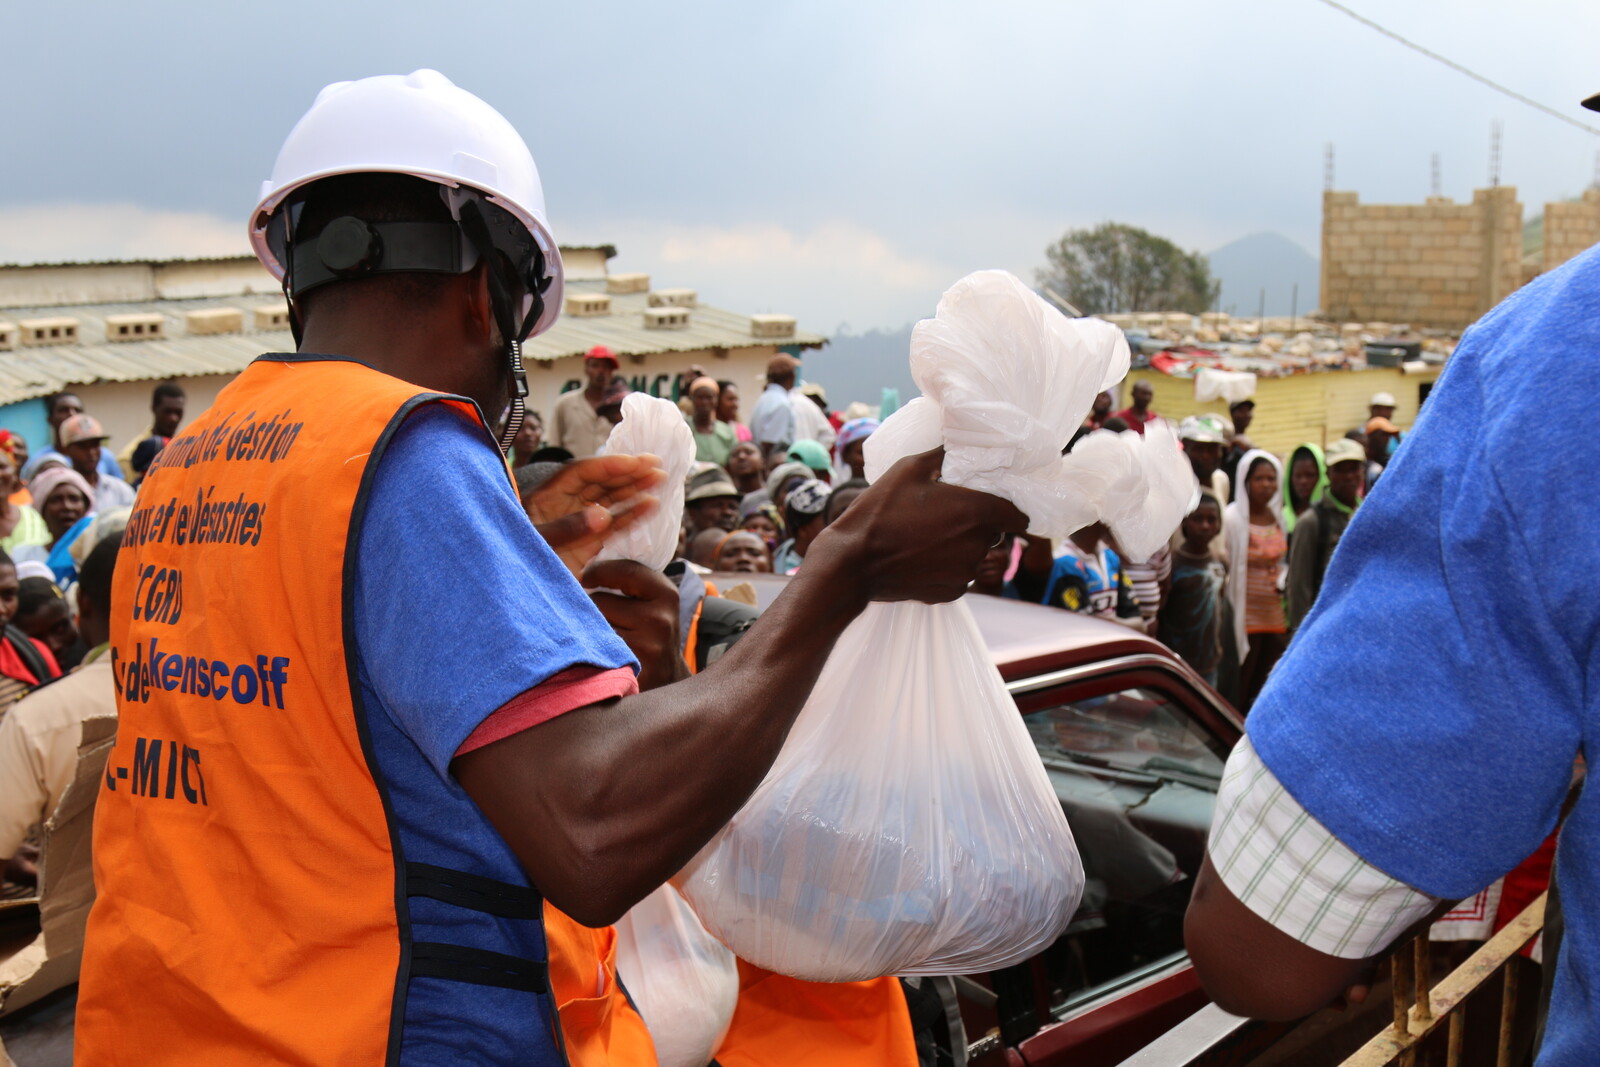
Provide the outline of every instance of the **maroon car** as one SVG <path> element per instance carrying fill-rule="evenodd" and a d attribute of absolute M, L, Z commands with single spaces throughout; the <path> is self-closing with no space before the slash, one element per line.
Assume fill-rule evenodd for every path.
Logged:
<path fill-rule="evenodd" d="M 1122 1061 L 1207 1003 L 1183 949 L 1182 919 L 1200 866 L 1225 757 L 1244 730 L 1239 715 L 1190 668 L 1160 642 L 1122 626 L 1058 609 L 971 594 L 968 603 L 1031 736 L 1075 835 L 1087 879 L 1083 900 L 1070 926 L 1051 947 L 1020 965 L 984 975 L 961 976 L 930 983 L 944 1001 L 948 1025 L 939 1036 L 941 1063 L 1046 1067 L 1109 1067 Z M 751 580 L 764 606 L 784 587 L 782 576 L 716 575 L 720 588 Z"/>

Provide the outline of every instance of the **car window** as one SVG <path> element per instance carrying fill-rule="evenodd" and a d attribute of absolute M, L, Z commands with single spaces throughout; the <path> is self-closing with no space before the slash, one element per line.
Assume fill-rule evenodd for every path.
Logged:
<path fill-rule="evenodd" d="M 1103 990 L 1177 957 L 1183 950 L 1181 922 L 1201 860 L 1228 745 L 1200 726 L 1187 708 L 1155 684 L 1139 684 L 1086 695 L 1082 688 L 1030 694 L 1021 704 L 1026 725 L 1072 828 L 1087 879 L 1082 903 L 1066 933 L 1041 956 L 1051 1008 L 1061 1010 L 1084 1003 Z"/>

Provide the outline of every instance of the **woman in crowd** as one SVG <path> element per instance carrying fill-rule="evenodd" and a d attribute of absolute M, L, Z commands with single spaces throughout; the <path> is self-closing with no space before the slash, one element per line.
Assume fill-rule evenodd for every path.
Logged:
<path fill-rule="evenodd" d="M 767 546 L 770 554 L 784 538 L 785 534 L 782 516 L 777 507 L 769 502 L 748 502 L 741 507 L 740 528 L 757 534 Z"/>
<path fill-rule="evenodd" d="M 1227 511 L 1224 526 L 1230 568 L 1226 590 L 1233 609 L 1235 639 L 1242 662 L 1235 704 L 1246 713 L 1287 643 L 1287 620 L 1282 597 L 1287 555 L 1287 542 L 1280 489 L 1282 473 L 1278 459 L 1262 450 L 1253 449 L 1242 456 L 1237 468 L 1234 498 Z"/>
<path fill-rule="evenodd" d="M 726 468 L 729 475 L 742 496 L 762 490 L 765 484 L 765 469 L 760 448 L 752 442 L 741 442 L 734 446 L 730 452 Z"/>
<path fill-rule="evenodd" d="M 716 419 L 730 426 L 733 430 L 737 441 L 742 443 L 753 442 L 753 434 L 748 426 L 738 421 L 739 409 L 739 393 L 737 387 L 732 381 L 718 381 L 719 393 Z M 759 459 L 759 448 L 757 454 Z"/>
<path fill-rule="evenodd" d="M 872 418 L 857 418 L 844 423 L 839 432 L 835 447 L 838 469 L 842 476 L 849 479 L 864 479 L 864 447 L 866 440 L 879 427 L 879 420 Z"/>
<path fill-rule="evenodd" d="M 520 468 L 532 462 L 532 457 L 543 445 L 544 428 L 542 418 L 539 412 L 530 409 L 525 412 L 524 421 L 512 444 L 512 468 Z"/>
<path fill-rule="evenodd" d="M 830 492 L 827 484 L 816 478 L 802 482 L 787 493 L 784 509 L 785 525 L 791 536 L 780 545 L 774 557 L 773 568 L 775 573 L 790 574 L 798 570 L 810 545 L 826 526 L 825 512 Z"/>
<path fill-rule="evenodd" d="M 707 376 L 698 378 L 690 384 L 689 395 L 693 408 L 689 421 L 696 446 L 696 460 L 713 463 L 726 468 L 733 447 L 738 443 L 733 428 L 717 418 L 719 391 L 717 381 Z"/>
<path fill-rule="evenodd" d="M 17 611 L 20 585 L 13 560 L 0 550 L 0 716 L 4 715 L 17 700 L 39 686 L 61 675 L 61 671 L 49 647 L 27 635 L 11 623 Z"/>
<path fill-rule="evenodd" d="M 1283 484 L 1283 517 L 1286 534 L 1292 539 L 1298 516 L 1321 498 L 1328 484 L 1324 454 L 1319 446 L 1308 442 L 1297 446 L 1289 456 L 1288 475 Z"/>
<path fill-rule="evenodd" d="M 51 539 L 41 514 L 31 506 L 14 502 L 13 497 L 23 487 L 18 474 L 19 457 L 16 452 L 16 443 L 21 439 L 7 431 L 0 430 L 0 548 L 10 553 L 25 545 L 42 545 Z"/>
<path fill-rule="evenodd" d="M 69 551 L 73 543 L 91 523 L 95 494 L 84 478 L 74 470 L 50 459 L 34 476 L 28 485 L 47 528 L 49 539 L 45 545 L 26 545 L 19 547 L 13 557 L 16 561 L 37 560 L 48 564 L 59 585 L 65 586 L 76 580 L 77 566 Z"/>
<path fill-rule="evenodd" d="M 741 573 L 771 573 L 773 568 L 772 554 L 762 537 L 752 530 L 740 529 L 726 535 L 714 552 L 712 565 L 714 570 Z"/>

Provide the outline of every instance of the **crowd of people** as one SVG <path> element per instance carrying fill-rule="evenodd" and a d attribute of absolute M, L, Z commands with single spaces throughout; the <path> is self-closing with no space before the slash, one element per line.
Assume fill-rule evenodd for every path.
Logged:
<path fill-rule="evenodd" d="M 1307 441 L 1282 458 L 1252 447 L 1248 434 L 1256 403 L 1247 397 L 1230 405 L 1228 418 L 1207 413 L 1182 419 L 1177 433 L 1202 491 L 1197 505 L 1165 548 L 1147 560 L 1125 559 L 1108 528 L 1094 524 L 1057 543 L 1022 535 L 996 547 L 974 586 L 975 591 L 1074 611 L 1130 625 L 1166 643 L 1238 708 L 1246 712 L 1316 599 L 1329 560 L 1353 514 L 1391 459 L 1401 436 L 1392 394 L 1373 394 L 1366 421 L 1329 445 Z M 792 574 L 801 567 L 809 543 L 865 488 L 863 448 L 878 420 L 830 412 L 821 385 L 797 382 L 800 360 L 782 353 L 773 357 L 748 425 L 740 420 L 739 388 L 692 367 L 678 378 L 681 408 L 695 438 L 696 464 L 689 478 L 678 554 L 692 570 Z M 525 493 L 559 470 L 561 464 L 601 450 L 628 387 L 616 375 L 617 357 L 598 346 L 585 357 L 586 387 L 565 393 L 556 406 L 556 433 L 546 440 L 538 413 L 530 413 L 513 457 Z M 1129 390 L 1129 405 L 1117 411 L 1110 391 L 1099 395 L 1074 442 L 1094 430 L 1140 433 L 1157 418 L 1150 384 L 1139 380 Z"/>
<path fill-rule="evenodd" d="M 26 893 L 35 880 L 39 829 L 75 773 L 81 722 L 94 715 L 115 715 L 115 694 L 106 660 L 111 575 L 121 537 L 140 484 L 155 457 L 177 431 L 185 416 L 186 394 L 175 382 L 162 382 L 152 392 L 150 432 L 130 439 L 116 456 L 108 449 L 109 436 L 76 394 L 63 391 L 44 400 L 52 439 L 35 452 L 21 434 L 0 430 L 0 688 L 0 861 L 4 861 L 7 894 Z"/>
<path fill-rule="evenodd" d="M 866 488 L 863 447 L 879 423 L 857 404 L 846 415 L 828 410 L 826 391 L 816 383 L 796 384 L 801 360 L 781 352 L 768 361 L 765 387 L 747 423 L 741 421 L 740 392 L 735 382 L 715 379 L 696 364 L 678 377 L 679 404 L 695 442 L 695 462 L 688 479 L 678 554 L 691 570 L 791 574 L 798 570 L 812 541 Z M 565 392 L 556 404 L 548 437 L 541 413 L 529 411 L 510 455 L 520 492 L 526 497 L 572 461 L 598 454 L 621 416 L 620 404 L 631 388 L 617 375 L 618 359 L 606 346 L 595 346 L 584 355 L 585 386 Z"/>
<path fill-rule="evenodd" d="M 1110 530 L 1096 523 L 1056 545 L 1025 537 L 1012 548 L 999 582 L 978 585 L 980 591 L 1042 603 L 1127 624 L 1162 640 L 1242 711 L 1248 711 L 1290 639 L 1315 602 L 1333 551 L 1355 511 L 1390 461 L 1402 433 L 1392 420 L 1396 404 L 1391 394 L 1377 393 L 1370 399 L 1368 420 L 1325 448 L 1319 442 L 1303 442 L 1284 459 L 1254 447 L 1247 436 L 1256 402 L 1242 398 L 1231 405 L 1227 422 L 1218 414 L 1193 415 L 1180 421 L 1177 433 L 1201 491 L 1196 506 L 1162 550 L 1146 560 L 1122 559 Z M 1129 407 L 1115 412 L 1110 392 L 1098 397 L 1079 434 L 1103 430 L 1140 433 L 1159 416 L 1151 407 L 1153 393 L 1147 383 L 1135 382 Z"/>

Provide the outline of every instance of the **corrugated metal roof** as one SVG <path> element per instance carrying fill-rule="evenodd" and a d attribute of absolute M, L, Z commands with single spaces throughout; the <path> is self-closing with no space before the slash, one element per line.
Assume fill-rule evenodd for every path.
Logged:
<path fill-rule="evenodd" d="M 33 318 L 68 317 L 79 319 L 80 344 L 22 348 L 0 354 L 0 405 L 45 396 L 64 388 L 103 382 L 133 382 L 211 374 L 235 374 L 262 352 L 291 350 L 294 343 L 288 330 L 254 331 L 251 307 L 272 305 L 272 297 L 248 295 L 184 300 L 4 309 L 0 318 L 14 323 Z M 605 345 L 621 356 L 754 346 L 819 347 L 827 343 L 824 337 L 797 329 L 794 338 L 772 339 L 752 337 L 750 316 L 702 305 L 692 309 L 688 328 L 647 330 L 642 322 L 648 294 L 612 295 L 612 314 L 586 318 L 561 317 L 552 329 L 529 344 L 524 355 L 531 361 L 548 361 L 581 354 L 596 345 Z M 153 311 L 165 315 L 169 336 L 160 340 L 105 343 L 105 318 L 109 315 Z M 245 310 L 245 332 L 237 334 L 194 336 L 186 334 L 184 312 L 211 307 L 237 307 Z M 604 280 L 570 282 L 566 290 L 605 292 Z"/>
<path fill-rule="evenodd" d="M 93 260 L 39 261 L 0 263 L 0 270 L 14 269 L 110 266 L 147 266 L 158 267 L 176 264 L 251 262 L 255 260 L 255 255 L 245 249 L 237 253 L 206 256 L 144 258 L 113 258 Z M 560 244 L 561 251 L 600 251 L 609 259 L 617 257 L 617 249 L 613 243 L 592 244 Z"/>

